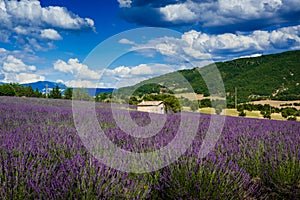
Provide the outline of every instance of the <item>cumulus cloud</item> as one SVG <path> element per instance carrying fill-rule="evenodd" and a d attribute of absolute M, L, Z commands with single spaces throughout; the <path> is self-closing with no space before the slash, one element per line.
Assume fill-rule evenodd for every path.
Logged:
<path fill-rule="evenodd" d="M 25 64 L 21 59 L 17 58 L 13 55 L 8 54 L 11 53 L 5 49 L 1 48 L 0 49 L 0 53 L 5 55 L 7 56 L 0 57 L 0 74 L 2 74 L 1 78 L 1 82 L 5 82 L 7 83 L 12 82 L 23 83 L 27 83 L 46 80 L 45 79 L 45 77 L 38 74 L 34 72 L 37 70 L 35 66 Z"/>
<path fill-rule="evenodd" d="M 43 29 L 45 30 L 41 30 L 41 37 L 46 39 L 53 40 L 61 40 L 62 38 L 58 32 L 56 30 L 52 29 Z"/>
<path fill-rule="evenodd" d="M 19 1 L 15 0 L 9 1 L 0 1 L 0 29 L 2 29 L 0 39 L 0 41 L 4 42 L 8 42 L 11 36 L 16 36 L 17 40 L 25 39 L 21 36 L 25 34 L 27 39 L 29 37 L 42 40 L 44 39 L 49 40 L 58 40 L 62 39 L 61 35 L 58 33 L 60 30 L 69 31 L 93 30 L 95 29 L 93 20 L 88 18 L 82 18 L 63 7 L 54 6 L 44 7 L 41 6 L 40 1 L 36 0 L 23 0 Z"/>
<path fill-rule="evenodd" d="M 94 28 L 94 23 L 92 19 L 86 18 L 82 18 L 76 15 L 69 11 L 65 8 L 56 6 L 42 7 L 38 0 L 23 0 L 19 1 L 14 0 L 10 1 L 2 1 L 0 8 L 0 12 L 2 17 L 0 18 L 1 22 L 0 26 L 5 28 L 12 26 L 17 27 L 17 25 L 23 26 L 21 25 L 45 26 L 54 27 L 69 30 L 77 30 L 85 28 L 89 29 Z"/>
<path fill-rule="evenodd" d="M 121 14 L 125 20 L 142 25 L 161 26 L 165 27 L 169 26 L 188 25 L 195 25 L 204 30 L 208 30 L 211 32 L 225 32 L 248 31 L 255 30 L 283 23 L 290 24 L 299 23 L 300 5 L 297 0 L 264 0 L 260 1 L 246 0 L 211 0 L 207 1 L 191 0 L 170 0 L 162 2 L 158 1 L 132 0 L 131 4 L 124 9 Z M 142 14 L 146 9 L 147 11 L 147 15 Z"/>
<path fill-rule="evenodd" d="M 173 70 L 169 65 L 163 64 L 141 64 L 137 66 L 120 66 L 114 69 L 106 69 L 104 72 L 104 76 L 109 75 L 107 76 L 112 75 L 121 78 L 131 78 L 135 76 L 140 76 L 144 77 L 147 76 L 152 77 L 154 76 L 164 74 L 173 71 Z"/>
<path fill-rule="evenodd" d="M 172 5 L 168 5 L 159 9 L 159 10 L 163 15 L 163 17 L 165 21 L 174 22 L 176 21 L 177 23 L 182 22 L 187 22 L 185 23 L 194 22 L 196 19 L 197 21 L 197 16 L 192 10 L 188 8 L 186 4 L 176 4 Z"/>
<path fill-rule="evenodd" d="M 32 65 L 30 66 L 26 65 L 23 61 L 11 55 L 9 55 L 4 61 L 3 66 L 3 70 L 6 72 L 18 72 L 31 71 L 35 71 L 36 69 L 36 67 Z"/>
<path fill-rule="evenodd" d="M 14 30 L 17 34 L 24 35 L 28 34 L 30 32 L 25 28 L 22 27 L 22 26 L 18 26 L 14 28 Z"/>
<path fill-rule="evenodd" d="M 77 87 L 94 88 L 98 87 L 105 88 L 118 88 L 132 85 L 153 77 L 171 72 L 180 68 L 177 66 L 171 66 L 164 64 L 141 64 L 136 66 L 119 66 L 113 69 L 105 69 L 101 70 L 101 76 L 98 80 L 86 79 L 86 77 L 77 78 L 73 76 L 73 79 L 64 82 L 67 86 L 72 87 Z M 64 71 L 73 72 L 73 68 L 65 68 Z"/>
<path fill-rule="evenodd" d="M 122 8 L 130 8 L 131 6 L 132 1 L 130 0 L 118 0 L 119 6 Z"/>
<path fill-rule="evenodd" d="M 125 38 L 122 39 L 118 41 L 120 42 L 118 43 L 123 44 L 125 44 L 132 45 L 136 43 L 133 41 L 131 41 Z"/>
<path fill-rule="evenodd" d="M 24 63 L 34 63 L 41 62 L 44 60 L 35 54 L 34 53 L 21 50 L 15 50 L 11 51 L 4 48 L 0 48 L 0 67 L 2 66 L 5 61 L 7 61 L 8 56 L 13 56 L 15 58 L 20 60 Z"/>
<path fill-rule="evenodd" d="M 217 35 L 204 33 L 193 30 L 185 33 L 179 38 L 168 37 L 152 39 L 145 44 L 135 45 L 131 50 L 138 51 L 144 49 L 154 49 L 159 53 L 166 56 L 179 56 L 190 61 L 200 61 L 212 59 L 215 60 L 226 60 L 242 56 L 248 56 L 246 55 L 256 54 L 260 52 L 267 53 L 285 50 L 300 49 L 300 26 L 296 26 L 286 27 L 271 31 L 256 31 L 249 33 L 226 33 Z"/>
<path fill-rule="evenodd" d="M 96 80 L 100 78 L 101 74 L 97 72 L 90 69 L 89 68 L 88 66 L 81 63 L 79 61 L 77 58 L 71 58 L 66 62 L 61 60 L 57 60 L 54 64 L 53 66 L 55 70 L 57 70 L 61 72 L 72 74 L 75 77 L 79 79 Z"/>
<path fill-rule="evenodd" d="M 72 80 L 63 82 L 67 87 L 84 88 L 112 88 L 112 85 L 109 83 L 98 83 L 93 81 L 85 80 Z"/>
<path fill-rule="evenodd" d="M 8 43 L 9 42 L 10 32 L 6 30 L 0 30 L 0 42 Z"/>
<path fill-rule="evenodd" d="M 65 83 L 73 86 L 80 87 L 78 86 L 87 87 L 99 85 L 98 81 L 105 83 L 104 87 L 117 87 L 120 83 L 120 86 L 126 86 L 134 84 L 146 79 L 174 71 L 174 69 L 168 65 L 162 64 L 141 64 L 137 66 L 119 66 L 113 69 L 104 69 L 96 71 L 89 69 L 87 65 L 80 63 L 78 59 L 69 59 L 67 63 L 61 60 L 56 61 L 53 66 L 55 70 L 66 73 L 71 74 L 73 79 Z"/>
<path fill-rule="evenodd" d="M 4 82 L 13 82 L 22 84 L 36 82 L 41 81 L 45 81 L 45 77 L 44 76 L 33 73 L 21 73 L 17 74 L 5 74 L 6 77 L 5 78 L 3 81 Z"/>
<path fill-rule="evenodd" d="M 172 72 L 179 69 L 179 67 L 178 66 L 174 66 L 163 64 L 159 64 L 155 63 L 157 64 L 142 64 L 135 66 L 120 66 L 113 69 L 105 69 L 101 78 L 102 83 L 103 82 L 108 82 L 112 84 L 110 85 L 116 88 L 117 88 L 131 85 L 136 84 L 142 81 L 153 77 Z"/>

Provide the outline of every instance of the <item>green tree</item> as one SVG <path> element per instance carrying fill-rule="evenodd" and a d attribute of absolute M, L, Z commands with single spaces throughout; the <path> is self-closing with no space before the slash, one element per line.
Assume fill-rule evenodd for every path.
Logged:
<path fill-rule="evenodd" d="M 57 99 L 61 99 L 62 95 L 60 89 L 58 85 L 56 85 L 55 88 L 53 88 L 50 92 L 49 98 Z"/>
<path fill-rule="evenodd" d="M 238 105 L 237 107 L 237 111 L 240 112 L 244 111 L 245 107 L 244 109 L 244 105 Z"/>
<path fill-rule="evenodd" d="M 111 102 L 112 96 L 112 92 L 105 92 L 101 93 L 100 92 L 97 96 L 96 94 L 96 102 Z"/>
<path fill-rule="evenodd" d="M 43 96 L 41 92 L 40 93 L 37 87 L 36 90 L 34 92 L 34 97 L 41 98 Z"/>
<path fill-rule="evenodd" d="M 292 121 L 297 121 L 297 118 L 294 116 L 289 116 L 287 119 L 287 120 Z"/>
<path fill-rule="evenodd" d="M 86 101 L 92 101 L 95 99 L 89 95 L 86 89 L 82 88 L 74 88 L 73 91 L 72 95 L 72 99 Z"/>
<path fill-rule="evenodd" d="M 216 104 L 215 111 L 217 115 L 220 115 L 221 114 L 223 109 L 223 105 L 219 104 L 217 106 Z"/>
<path fill-rule="evenodd" d="M 271 114 L 268 110 L 267 112 L 264 112 L 263 117 L 269 119 L 271 119 Z"/>
<path fill-rule="evenodd" d="M 135 96 L 131 96 L 129 99 L 129 104 L 132 105 L 136 105 L 140 102 L 138 100 Z"/>
<path fill-rule="evenodd" d="M 245 114 L 244 110 L 243 110 L 239 112 L 239 116 L 245 117 L 246 116 L 246 112 Z"/>
<path fill-rule="evenodd" d="M 0 85 L 0 96 L 15 96 L 15 94 L 16 94 L 14 89 L 12 85 L 8 84 L 3 84 L 5 85 Z"/>
<path fill-rule="evenodd" d="M 34 97 L 35 95 L 35 93 L 32 87 L 30 86 L 26 86 L 28 87 L 23 87 L 24 92 L 24 96 L 29 97 Z"/>
<path fill-rule="evenodd" d="M 199 107 L 202 108 L 208 107 L 212 107 L 212 103 L 210 99 L 202 99 L 199 103 Z"/>
<path fill-rule="evenodd" d="M 64 94 L 64 98 L 67 99 L 72 99 L 73 91 L 73 89 L 68 87 L 67 87 Z"/>
<path fill-rule="evenodd" d="M 197 111 L 199 109 L 198 102 L 197 101 L 193 101 L 190 103 L 190 107 L 192 111 Z"/>
<path fill-rule="evenodd" d="M 11 83 L 10 85 L 14 88 L 15 94 L 15 96 L 20 96 L 18 97 L 25 96 L 24 86 L 21 85 L 16 83 Z"/>
<path fill-rule="evenodd" d="M 146 95 L 143 99 L 143 100 L 148 101 L 163 101 L 166 106 L 168 112 L 180 112 L 182 109 L 181 105 L 179 101 L 174 95 L 164 94 L 161 94 L 157 95 Z"/>
<path fill-rule="evenodd" d="M 296 116 L 297 114 L 297 109 L 295 108 L 283 108 L 281 111 L 281 113 L 282 117 L 287 118 L 290 116 Z"/>

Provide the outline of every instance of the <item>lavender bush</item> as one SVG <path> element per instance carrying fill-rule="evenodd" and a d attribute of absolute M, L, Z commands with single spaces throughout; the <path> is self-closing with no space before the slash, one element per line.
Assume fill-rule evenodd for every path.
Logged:
<path fill-rule="evenodd" d="M 0 199 L 134 199 L 280 199 L 300 199 L 300 193 L 300 123 L 279 121 L 237 118 L 228 117 L 220 139 L 211 153 L 205 159 L 198 159 L 198 153 L 209 125 L 210 115 L 201 115 L 199 128 L 193 143 L 183 156 L 176 162 L 157 171 L 140 174 L 122 172 L 106 166 L 95 159 L 86 149 L 77 133 L 73 120 L 71 101 L 7 97 L 0 97 Z M 149 152 L 164 147 L 175 137 L 180 121 L 180 115 L 167 115 L 166 122 L 161 131 L 153 137 L 147 138 L 135 138 L 122 131 L 114 120 L 111 108 L 121 117 L 128 107 L 121 105 L 115 105 L 96 103 L 96 109 L 99 125 L 110 139 L 122 149 L 133 152 Z M 130 111 L 131 118 L 142 127 L 150 123 L 148 114 Z M 123 123 L 130 125 L 125 117 Z M 155 117 L 160 120 L 161 115 Z"/>

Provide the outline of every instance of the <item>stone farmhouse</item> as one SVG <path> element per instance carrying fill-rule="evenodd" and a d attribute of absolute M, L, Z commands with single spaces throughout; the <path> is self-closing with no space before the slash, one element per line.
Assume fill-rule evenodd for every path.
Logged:
<path fill-rule="evenodd" d="M 137 105 L 137 110 L 142 112 L 146 112 L 162 114 L 166 114 L 166 107 L 163 101 L 143 101 Z"/>

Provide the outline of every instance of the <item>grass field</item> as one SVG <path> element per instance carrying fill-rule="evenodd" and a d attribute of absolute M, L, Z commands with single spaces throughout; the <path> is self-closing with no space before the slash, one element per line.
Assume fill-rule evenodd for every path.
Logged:
<path fill-rule="evenodd" d="M 229 116 L 238 116 L 238 113 L 236 109 L 226 109 L 224 110 L 223 110 L 221 114 Z"/>
<path fill-rule="evenodd" d="M 213 108 L 202 108 L 198 110 L 200 111 L 199 112 L 207 114 L 215 114 L 215 109 Z"/>
<path fill-rule="evenodd" d="M 246 117 L 251 118 L 263 118 L 263 117 L 260 113 L 260 111 L 245 111 L 246 113 Z"/>
<path fill-rule="evenodd" d="M 283 117 L 281 117 L 283 116 L 279 113 L 273 113 L 272 112 L 271 119 L 278 120 L 287 120 Z M 299 120 L 299 119 L 298 118 L 298 120 Z"/>
<path fill-rule="evenodd" d="M 246 118 L 263 118 L 263 117 L 260 113 L 260 111 L 247 111 L 246 109 Z M 224 109 L 221 114 L 224 115 L 229 116 L 238 117 L 238 111 L 235 109 Z M 213 108 L 203 108 L 199 109 L 200 114 L 201 113 L 208 114 L 215 114 L 215 109 Z M 287 120 L 286 118 L 282 117 L 280 113 L 272 113 L 271 118 L 271 119 L 276 120 Z M 297 121 L 300 121 L 300 117 L 297 117 Z M 188 110 L 187 106 L 185 109 L 186 110 Z"/>
<path fill-rule="evenodd" d="M 300 103 L 300 101 L 299 100 L 293 101 L 283 101 L 267 100 L 264 100 L 260 101 L 254 101 L 250 103 L 255 104 L 262 104 L 260 105 L 268 104 L 274 107 L 281 108 L 288 107 L 290 106 L 282 106 L 280 105 L 289 104 Z M 291 106 L 294 107 L 297 109 L 300 109 L 300 106 Z"/>

